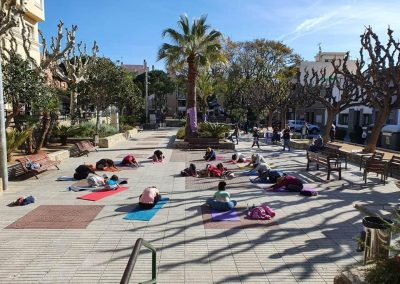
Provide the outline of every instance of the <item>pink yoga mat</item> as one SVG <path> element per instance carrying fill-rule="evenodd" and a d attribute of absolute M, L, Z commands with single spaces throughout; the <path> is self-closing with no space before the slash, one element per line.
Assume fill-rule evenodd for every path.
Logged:
<path fill-rule="evenodd" d="M 215 210 L 216 209 L 211 209 L 211 214 L 214 221 L 240 221 L 240 218 L 236 210 L 235 209 L 231 209 L 233 210 L 223 212 Z"/>
<path fill-rule="evenodd" d="M 91 201 L 96 201 L 104 198 L 108 196 L 113 195 L 126 190 L 129 188 L 121 185 L 117 190 L 109 190 L 93 192 L 92 193 L 77 197 L 79 199 L 81 199 Z"/>

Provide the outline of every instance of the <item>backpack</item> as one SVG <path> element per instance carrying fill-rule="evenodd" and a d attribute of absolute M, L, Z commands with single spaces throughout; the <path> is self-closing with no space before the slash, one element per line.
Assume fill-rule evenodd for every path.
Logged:
<path fill-rule="evenodd" d="M 268 178 L 271 183 L 276 183 L 278 178 L 283 177 L 285 174 L 281 171 L 274 170 L 270 170 L 269 172 L 268 170 Z"/>
<path fill-rule="evenodd" d="M 257 220 L 267 220 L 271 219 L 271 216 L 267 214 L 267 213 L 263 207 L 261 206 L 256 206 L 258 207 L 253 207 L 253 208 L 249 210 L 247 214 L 250 219 Z"/>

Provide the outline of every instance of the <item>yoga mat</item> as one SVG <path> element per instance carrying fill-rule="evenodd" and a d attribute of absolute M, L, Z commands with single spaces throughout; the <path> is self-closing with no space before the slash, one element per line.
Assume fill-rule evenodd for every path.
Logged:
<path fill-rule="evenodd" d="M 255 179 L 249 178 L 250 182 L 259 184 L 271 184 L 271 182 L 267 181 L 263 181 L 259 179 Z"/>
<path fill-rule="evenodd" d="M 138 206 L 140 205 L 138 205 L 129 213 L 123 218 L 126 220 L 133 220 L 150 221 L 165 204 L 168 203 L 169 199 L 168 197 L 162 197 L 156 205 L 151 209 L 143 209 Z"/>
<path fill-rule="evenodd" d="M 254 167 L 246 165 L 238 165 L 239 168 L 244 169 L 249 168 L 249 169 Z"/>
<path fill-rule="evenodd" d="M 220 156 L 218 156 L 217 155 L 216 160 L 220 161 L 224 160 L 224 158 Z"/>
<path fill-rule="evenodd" d="M 141 153 L 137 153 L 132 155 L 136 158 L 147 158 L 148 156 L 148 154 Z M 116 157 L 116 158 L 120 158 L 122 159 L 132 153 L 127 153 L 125 154 L 120 154 L 117 156 Z"/>
<path fill-rule="evenodd" d="M 77 197 L 79 199 L 81 199 L 91 201 L 97 201 L 111 195 L 113 195 L 126 190 L 129 188 L 121 185 L 117 190 L 109 190 L 92 192 L 92 193 Z"/>
<path fill-rule="evenodd" d="M 254 171 L 244 171 L 243 174 L 247 176 L 258 176 L 258 172 Z"/>
<path fill-rule="evenodd" d="M 215 210 L 216 209 L 211 209 L 211 214 L 214 221 L 240 221 L 240 218 L 236 210 L 234 209 L 227 211 L 223 212 Z"/>
<path fill-rule="evenodd" d="M 61 176 L 57 178 L 57 181 L 75 181 L 74 177 L 68 176 Z"/>

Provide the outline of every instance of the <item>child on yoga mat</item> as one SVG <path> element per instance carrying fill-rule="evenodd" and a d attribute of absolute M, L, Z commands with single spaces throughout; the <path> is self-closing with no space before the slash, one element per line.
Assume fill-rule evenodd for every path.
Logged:
<path fill-rule="evenodd" d="M 157 203 L 161 198 L 161 196 L 159 190 L 154 186 L 150 186 L 152 187 L 145 188 L 142 194 L 140 195 L 139 200 L 139 206 L 143 209 L 152 209 Z"/>
<path fill-rule="evenodd" d="M 138 167 L 140 166 L 138 162 L 136 160 L 133 154 L 128 154 L 128 155 L 124 157 L 121 163 L 121 165 L 128 166 Z"/>
<path fill-rule="evenodd" d="M 203 158 L 204 158 L 205 161 L 211 161 L 216 160 L 216 154 L 215 149 L 214 151 L 211 147 L 207 147 L 206 152 Z"/>
<path fill-rule="evenodd" d="M 153 162 L 163 162 L 163 159 L 165 159 L 165 156 L 164 156 L 162 151 L 161 150 L 158 150 L 154 151 L 153 155 L 148 158 L 153 160 Z"/>
<path fill-rule="evenodd" d="M 114 175 L 113 175 L 108 179 L 107 175 L 106 177 L 105 175 L 105 189 L 110 190 L 117 190 L 119 188 L 119 184 L 118 180 L 119 180 L 118 176 Z"/>
<path fill-rule="evenodd" d="M 118 171 L 118 169 L 115 164 L 113 160 L 109 159 L 102 159 L 97 162 L 96 163 L 96 168 L 97 170 L 106 171 Z"/>
<path fill-rule="evenodd" d="M 296 192 L 300 192 L 303 188 L 303 184 L 301 180 L 293 176 L 288 175 L 284 175 L 284 176 L 278 178 L 276 184 L 271 186 L 272 187 L 265 188 L 268 190 L 277 190 L 283 187 L 288 191 Z"/>
<path fill-rule="evenodd" d="M 221 211 L 228 211 L 234 208 L 237 204 L 238 203 L 234 200 L 229 199 L 231 198 L 230 194 L 226 189 L 226 185 L 227 185 L 225 181 L 221 181 L 218 185 L 218 191 L 214 194 L 213 198 L 211 198 L 207 199 L 206 203 L 212 208 Z"/>

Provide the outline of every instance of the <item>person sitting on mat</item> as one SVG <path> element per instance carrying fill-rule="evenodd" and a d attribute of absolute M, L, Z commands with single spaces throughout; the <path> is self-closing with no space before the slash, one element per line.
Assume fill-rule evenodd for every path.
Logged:
<path fill-rule="evenodd" d="M 96 168 L 97 170 L 106 171 L 118 171 L 118 169 L 115 164 L 113 160 L 109 159 L 102 159 L 97 162 L 96 163 Z"/>
<path fill-rule="evenodd" d="M 140 166 L 138 162 L 136 160 L 133 154 L 128 154 L 128 155 L 124 157 L 121 163 L 121 165 L 128 166 L 138 167 Z"/>
<path fill-rule="evenodd" d="M 234 173 L 230 172 L 232 171 L 227 171 L 227 169 L 223 167 L 223 165 L 224 164 L 220 163 L 215 166 L 213 165 L 208 165 L 206 166 L 207 172 L 207 176 L 212 177 L 230 178 L 234 177 Z"/>
<path fill-rule="evenodd" d="M 149 157 L 149 158 L 153 160 L 153 162 L 163 162 L 163 159 L 165 159 L 165 156 L 164 156 L 162 151 L 161 150 L 158 150 L 154 151 L 153 155 Z"/>
<path fill-rule="evenodd" d="M 229 199 L 231 198 L 230 194 L 226 189 L 226 185 L 227 185 L 225 181 L 221 181 L 218 185 L 218 191 L 214 194 L 213 198 L 211 198 L 207 199 L 206 204 L 210 206 L 212 208 L 221 211 L 228 211 L 234 208 L 237 204 L 238 203 L 234 200 Z"/>
<path fill-rule="evenodd" d="M 139 200 L 139 204 L 140 208 L 145 209 L 152 209 L 157 203 L 161 198 L 160 192 L 159 191 L 155 186 L 150 186 L 152 187 L 145 188 L 142 194 L 140 195 Z"/>
<path fill-rule="evenodd" d="M 211 147 L 207 147 L 206 152 L 203 158 L 204 158 L 205 161 L 211 161 L 216 160 L 216 154 L 215 149 L 214 151 Z"/>
<path fill-rule="evenodd" d="M 93 165 L 87 165 L 83 164 L 85 165 L 81 165 L 76 168 L 75 171 L 74 176 L 73 174 L 74 179 L 79 180 L 85 179 L 89 176 L 90 172 L 91 174 L 95 174 L 95 169 Z"/>
<path fill-rule="evenodd" d="M 276 184 L 271 186 L 272 187 L 267 188 L 267 190 L 277 190 L 283 187 L 288 191 L 296 192 L 300 192 L 303 188 L 303 184 L 301 180 L 293 176 L 288 175 L 284 175 L 284 176 L 278 178 Z"/>
<path fill-rule="evenodd" d="M 246 156 L 243 154 L 238 152 L 232 155 L 232 162 L 238 163 L 242 163 L 246 161 Z"/>

